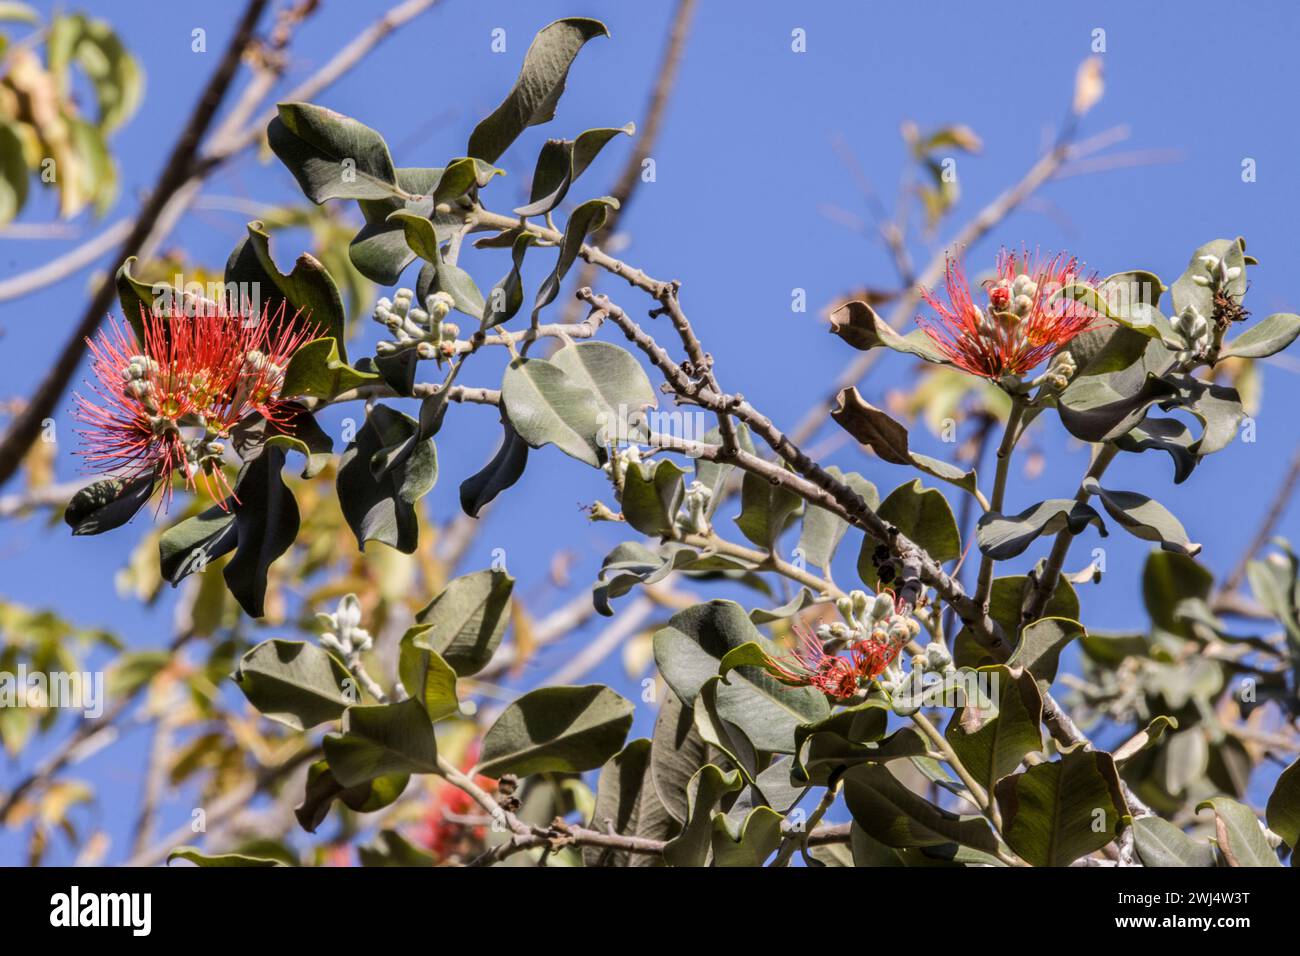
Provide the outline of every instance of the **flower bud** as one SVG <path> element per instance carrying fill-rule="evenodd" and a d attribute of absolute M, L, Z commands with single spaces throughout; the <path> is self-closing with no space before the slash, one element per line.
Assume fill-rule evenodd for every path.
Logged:
<path fill-rule="evenodd" d="M 1028 274 L 1023 273 L 1016 276 L 1012 283 L 1012 293 L 1014 298 L 1018 299 L 1022 297 L 1028 298 L 1032 301 L 1037 296 L 1038 290 L 1038 286 Z"/>
<path fill-rule="evenodd" d="M 853 602 L 850 597 L 846 596 L 836 600 L 836 607 L 842 618 L 851 623 L 853 622 Z"/>
<path fill-rule="evenodd" d="M 887 593 L 881 593 L 876 595 L 874 603 L 871 609 L 871 617 L 873 621 L 885 620 L 893 614 L 895 609 L 895 602 L 893 597 Z"/>
<path fill-rule="evenodd" d="M 952 655 L 943 644 L 938 642 L 931 642 L 926 645 L 924 657 L 930 669 L 935 670 L 944 670 L 953 663 Z"/>
<path fill-rule="evenodd" d="M 852 606 L 852 614 L 855 619 L 860 619 L 865 616 L 868 610 L 868 596 L 861 590 L 855 589 L 850 591 L 849 596 Z"/>
<path fill-rule="evenodd" d="M 989 295 L 990 303 L 995 310 L 1006 311 L 1010 305 L 1012 297 L 1011 285 L 1007 280 L 1001 279 L 989 289 Z"/>
<path fill-rule="evenodd" d="M 429 315 L 440 322 L 452 309 L 454 305 L 454 299 L 446 292 L 438 291 L 425 298 L 425 307 Z"/>
<path fill-rule="evenodd" d="M 889 644 L 898 645 L 904 644 L 911 640 L 913 635 L 908 623 L 908 619 L 897 617 L 890 622 L 888 633 Z"/>

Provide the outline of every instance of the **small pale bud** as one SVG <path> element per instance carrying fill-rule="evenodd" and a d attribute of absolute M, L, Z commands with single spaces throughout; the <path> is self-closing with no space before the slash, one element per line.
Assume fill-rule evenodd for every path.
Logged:
<path fill-rule="evenodd" d="M 1015 298 L 1026 297 L 1032 299 L 1037 296 L 1038 289 L 1037 285 L 1029 275 L 1025 274 L 1018 274 L 1012 282 L 1012 293 Z"/>
<path fill-rule="evenodd" d="M 893 614 L 895 606 L 894 600 L 888 593 L 882 593 L 877 595 L 871 610 L 871 618 L 874 620 L 885 620 Z"/>

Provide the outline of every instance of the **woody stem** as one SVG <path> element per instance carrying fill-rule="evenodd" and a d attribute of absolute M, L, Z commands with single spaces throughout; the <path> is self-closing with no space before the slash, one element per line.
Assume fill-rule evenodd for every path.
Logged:
<path fill-rule="evenodd" d="M 1016 396 L 1013 400 L 1011 409 L 997 453 L 996 473 L 988 511 L 993 512 L 1002 512 L 1013 449 L 1019 437 L 1026 403 L 1022 397 Z M 974 601 L 987 614 L 994 567 L 994 559 L 984 554 L 981 558 Z"/>

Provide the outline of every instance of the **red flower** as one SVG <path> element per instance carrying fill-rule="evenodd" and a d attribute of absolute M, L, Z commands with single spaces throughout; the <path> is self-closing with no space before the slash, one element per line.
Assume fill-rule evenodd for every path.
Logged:
<path fill-rule="evenodd" d="M 854 652 L 853 661 L 834 655 L 827 654 L 821 642 L 805 630 L 795 628 L 795 633 L 801 644 L 792 655 L 775 660 L 775 676 L 784 683 L 794 686 L 813 686 L 837 700 L 847 700 L 857 693 L 859 686 L 858 655 Z"/>
<path fill-rule="evenodd" d="M 859 674 L 865 679 L 873 679 L 881 674 L 896 659 L 906 642 L 896 643 L 891 641 L 878 628 L 870 637 L 854 644 L 851 650 L 854 656 Z"/>
<path fill-rule="evenodd" d="M 152 475 L 163 482 L 165 500 L 170 500 L 170 478 L 178 472 L 192 491 L 200 481 L 211 498 L 223 507 L 232 493 L 222 470 L 223 440 L 238 421 L 256 411 L 273 423 L 282 421 L 284 404 L 278 394 L 287 360 L 315 330 L 296 316 L 284 322 L 285 304 L 275 313 L 233 313 L 215 304 L 190 304 L 154 313 L 142 309 L 143 347 L 129 324 L 112 322 L 88 343 L 91 353 L 95 401 L 78 394 L 74 415 L 84 428 L 79 430 L 84 445 L 78 452 L 96 470 L 129 480 Z"/>
<path fill-rule="evenodd" d="M 942 303 L 927 290 L 920 290 L 923 298 L 937 314 L 937 318 L 917 317 L 918 324 L 951 362 L 966 371 L 995 381 L 1006 375 L 1022 375 L 1029 372 L 1086 329 L 1099 317 L 1095 311 L 1071 299 L 1051 300 L 1062 287 L 1081 281 L 1077 259 L 1060 254 L 1047 261 L 1031 261 L 1027 251 L 1018 255 L 1000 251 L 996 268 L 998 278 L 987 284 L 988 310 L 979 308 L 972 299 L 970 287 L 958 260 L 948 258 L 945 279 L 948 303 Z"/>

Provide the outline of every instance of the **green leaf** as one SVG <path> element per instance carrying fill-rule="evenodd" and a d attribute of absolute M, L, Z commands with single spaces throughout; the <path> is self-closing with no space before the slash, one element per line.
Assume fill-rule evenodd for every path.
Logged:
<path fill-rule="evenodd" d="M 595 804 L 589 825 L 594 830 L 651 839 L 669 839 L 677 830 L 675 822 L 659 799 L 653 784 L 650 767 L 652 741 L 643 738 L 632 741 L 621 751 L 606 762 L 600 773 Z M 584 866 L 605 866 L 654 865 L 659 862 L 653 855 L 637 854 L 611 848 L 588 846 L 582 849 Z"/>
<path fill-rule="evenodd" d="M 432 724 L 421 699 L 411 698 L 397 703 L 352 706 L 344 713 L 341 734 L 328 734 L 323 741 L 323 749 L 331 771 L 337 780 L 346 787 L 358 786 L 380 777 L 396 774 L 438 773 L 436 740 Z"/>
<path fill-rule="evenodd" d="M 956 844 L 993 854 L 998 851 L 997 840 L 984 818 L 977 816 L 960 816 L 939 807 L 908 789 L 882 764 L 863 764 L 848 771 L 844 779 L 844 797 L 854 820 L 868 835 L 886 846 L 895 848 L 934 847 Z"/>
<path fill-rule="evenodd" d="M 237 544 L 237 532 L 233 511 L 214 506 L 200 514 L 184 520 L 163 532 L 159 542 L 161 576 L 174 586 L 190 574 L 204 571 L 211 562 L 234 550 Z"/>
<path fill-rule="evenodd" d="M 1083 482 L 1084 490 L 1099 497 L 1108 514 L 1119 524 L 1136 537 L 1145 540 L 1158 542 L 1164 550 L 1194 557 L 1201 549 L 1201 545 L 1191 542 L 1179 520 L 1157 501 L 1135 492 L 1103 489 L 1092 477 Z"/>
<path fill-rule="evenodd" d="M 683 702 L 691 705 L 707 679 L 718 675 L 723 658 L 733 649 L 752 642 L 772 658 L 781 656 L 781 650 L 758 631 L 740 606 L 731 601 L 714 601 L 681 611 L 653 636 L 654 658 L 666 682 Z M 824 696 L 812 688 L 787 687 L 756 666 L 743 666 L 727 674 L 726 682 L 717 686 L 717 710 L 720 717 L 740 728 L 759 750 L 792 754 L 797 726 L 822 719 L 830 711 Z"/>
<path fill-rule="evenodd" d="M 882 460 L 895 464 L 911 465 L 908 433 L 905 427 L 886 413 L 866 402 L 854 386 L 840 391 L 836 397 L 836 403 L 830 414 L 833 419 L 860 443 L 874 451 Z"/>
<path fill-rule="evenodd" d="M 549 140 L 540 152 L 533 178 L 529 203 L 514 210 L 515 214 L 524 217 L 541 216 L 557 208 L 572 184 L 590 164 L 605 145 L 620 133 L 630 136 L 635 133 L 635 124 L 629 123 L 620 128 L 599 128 L 585 131 L 575 140 Z"/>
<path fill-rule="evenodd" d="M 486 569 L 453 579 L 415 618 L 421 626 L 411 638 L 413 647 L 434 651 L 460 676 L 469 676 L 483 669 L 490 661 L 501 641 L 508 623 L 514 579 L 504 570 Z"/>
<path fill-rule="evenodd" d="M 232 253 L 224 269 L 227 288 L 245 287 L 258 290 L 258 297 L 269 307 L 271 316 L 277 314 L 273 299 L 280 298 L 288 304 L 281 323 L 291 322 L 297 313 L 300 327 L 308 324 L 314 328 L 318 338 L 331 337 L 337 342 L 339 361 L 346 362 L 346 333 L 343 303 L 334 279 L 319 260 L 306 252 L 299 256 L 291 272 L 286 275 L 280 272 L 270 252 L 270 238 L 260 219 L 247 223 L 247 236 Z"/>
<path fill-rule="evenodd" d="M 725 579 L 738 581 L 766 595 L 771 593 L 766 582 L 756 573 L 754 564 L 738 558 L 699 552 L 689 546 L 673 543 L 663 545 L 656 551 L 639 542 L 625 542 L 611 551 L 602 564 L 597 583 L 593 587 L 593 604 L 598 612 L 607 617 L 613 613 L 608 601 L 626 593 L 639 584 L 652 584 L 664 579 L 675 571 L 701 579 Z"/>
<path fill-rule="evenodd" d="M 233 853 L 209 855 L 194 847 L 181 847 L 170 851 L 167 860 L 169 865 L 173 860 L 180 859 L 193 863 L 197 866 L 208 868 L 254 867 L 279 867 L 287 865 L 282 860 Z"/>
<path fill-rule="evenodd" d="M 633 718 L 633 704 L 603 685 L 546 687 L 527 693 L 509 705 L 484 736 L 477 773 L 497 778 L 510 772 L 519 776 L 556 772 L 581 772 L 599 767 L 622 748 Z"/>
<path fill-rule="evenodd" d="M 756 545 L 768 551 L 775 551 L 779 539 L 784 532 L 803 512 L 804 499 L 783 485 L 773 483 L 766 478 L 747 471 L 743 476 L 741 491 L 741 511 L 735 520 L 738 527 L 747 539 Z"/>
<path fill-rule="evenodd" d="M 954 714 L 945 731 L 945 736 L 961 761 L 979 783 L 990 791 L 999 780 L 1016 770 L 1027 754 L 1041 751 L 1043 747 L 1041 731 L 1042 699 L 1032 676 L 1025 674 L 1017 676 L 1004 664 L 979 669 L 996 681 L 997 695 L 995 711 L 980 709 L 975 701 L 968 701 L 962 709 Z"/>
<path fill-rule="evenodd" d="M 480 290 L 466 271 L 443 258 L 439 249 L 439 239 L 434 223 L 429 218 L 405 209 L 398 209 L 389 214 L 389 221 L 402 223 L 407 243 L 420 257 L 426 260 L 433 271 L 433 282 L 430 288 L 417 287 L 418 300 L 423 302 L 431 292 L 442 291 L 450 295 L 457 310 L 478 320 L 483 318 L 485 303 Z M 422 287 L 425 282 L 425 271 L 420 276 Z"/>
<path fill-rule="evenodd" d="M 855 348 L 864 351 L 883 346 L 898 352 L 912 355 L 934 364 L 951 365 L 950 360 L 924 331 L 916 330 L 905 336 L 900 335 L 878 316 L 872 307 L 865 302 L 853 301 L 844 305 L 831 316 L 831 332 Z"/>
<path fill-rule="evenodd" d="M 131 520 L 151 497 L 157 480 L 151 474 L 131 480 L 113 478 L 96 481 L 78 490 L 65 509 L 64 520 L 72 529 L 74 535 L 94 535 L 119 527 Z"/>
<path fill-rule="evenodd" d="M 144 77 L 136 61 L 127 51 L 121 40 L 106 21 L 94 19 L 82 14 L 59 14 L 52 18 L 46 40 L 46 49 L 49 68 L 62 95 L 66 95 L 70 87 L 69 67 L 74 63 L 82 69 L 90 81 L 94 91 L 98 113 L 95 126 L 105 134 L 116 130 L 136 111 L 143 91 Z M 26 5 L 4 4 L 22 10 Z"/>
<path fill-rule="evenodd" d="M 1277 780 L 1267 802 L 1266 817 L 1270 829 L 1281 837 L 1285 843 L 1294 850 L 1300 846 L 1300 760 L 1297 760 L 1284 769 Z"/>
<path fill-rule="evenodd" d="M 1177 395 L 1177 387 L 1149 372 L 1138 388 L 1129 394 L 1117 389 L 1118 379 L 1113 376 L 1092 376 L 1074 379 L 1058 398 L 1057 406 L 1063 426 L 1074 436 L 1088 442 L 1110 441 L 1131 431 L 1144 417 L 1152 405 Z"/>
<path fill-rule="evenodd" d="M 483 327 L 487 329 L 496 327 L 515 317 L 523 302 L 523 295 L 521 271 L 527 250 L 536 240 L 536 235 L 530 232 L 521 231 L 513 239 L 511 247 L 512 265 L 510 270 L 489 292 L 484 304 Z"/>
<path fill-rule="evenodd" d="M 642 443 L 648 435 L 638 420 L 644 408 L 658 406 L 655 390 L 641 365 L 628 350 L 606 342 L 580 342 L 567 345 L 556 352 L 550 359 L 551 363 L 562 370 L 570 380 L 585 387 L 597 399 L 597 420 L 596 443 L 601 446 L 624 443 Z"/>
<path fill-rule="evenodd" d="M 1146 610 L 1156 628 L 1184 637 L 1192 636 L 1191 624 L 1176 615 L 1175 611 L 1181 602 L 1189 598 L 1207 599 L 1213 585 L 1213 574 L 1186 554 L 1154 550 L 1147 558 L 1143 571 L 1142 590 Z"/>
<path fill-rule="evenodd" d="M 358 684 L 344 665 L 321 647 L 303 642 L 271 640 L 258 644 L 242 657 L 233 678 L 249 701 L 266 717 L 302 732 L 325 721 L 339 718 L 347 708 L 359 699 Z"/>
<path fill-rule="evenodd" d="M 377 381 L 381 377 L 374 373 L 362 372 L 348 365 L 340 356 L 338 341 L 332 337 L 311 340 L 295 351 L 286 368 L 280 392 L 282 397 L 301 396 L 331 400 L 346 391 Z"/>
<path fill-rule="evenodd" d="M 532 312 L 534 323 L 543 308 L 554 300 L 559 292 L 562 281 L 579 254 L 586 236 L 599 230 L 605 223 L 609 210 L 619 208 L 619 201 L 612 197 L 602 197 L 586 201 L 574 209 L 567 220 L 555 267 L 539 287 Z"/>
<path fill-rule="evenodd" d="M 494 112 L 476 126 L 470 137 L 467 151 L 469 155 L 494 163 L 526 128 L 546 122 L 553 118 L 556 105 L 563 91 L 571 64 L 582 46 L 593 37 L 608 36 L 608 29 L 597 20 L 574 17 L 557 20 L 541 30 L 530 45 L 514 87 Z"/>
<path fill-rule="evenodd" d="M 750 620 L 757 625 L 761 625 L 790 618 L 807 608 L 819 602 L 819 595 L 815 595 L 806 586 L 801 586 L 795 596 L 784 604 L 773 608 L 753 608 L 749 613 Z"/>
<path fill-rule="evenodd" d="M 396 285 L 403 271 L 417 258 L 406 241 L 406 230 L 401 222 L 387 219 L 394 210 L 403 209 L 420 216 L 431 218 L 439 241 L 446 241 L 462 224 L 463 213 L 454 210 L 444 213 L 435 210 L 431 194 L 436 190 L 444 170 L 440 168 L 398 168 L 396 172 L 397 184 L 411 199 L 396 198 L 357 201 L 366 223 L 349 244 L 349 258 L 357 270 L 368 279 L 384 286 Z"/>
<path fill-rule="evenodd" d="M 1247 562 L 1246 571 L 1252 595 L 1283 626 L 1292 647 L 1300 647 L 1300 598 L 1297 593 L 1298 575 L 1300 571 L 1300 561 L 1285 543 L 1277 540 L 1282 546 L 1282 553 L 1273 553 L 1263 560 Z M 1196 566 L 1206 574 L 1210 573 Z M 1197 593 L 1196 597 L 1206 597 Z"/>
<path fill-rule="evenodd" d="M 650 463 L 633 463 L 625 473 L 621 502 L 622 512 L 628 524 L 641 533 L 652 536 L 671 534 L 676 525 L 676 517 L 684 497 L 684 470 L 673 461 L 663 459 Z"/>
<path fill-rule="evenodd" d="M 977 477 L 974 471 L 964 471 L 951 464 L 932 457 L 912 452 L 909 447 L 909 437 L 905 427 L 886 413 L 865 401 L 855 387 L 842 389 L 836 398 L 836 405 L 831 412 L 831 417 L 863 445 L 871 449 L 884 461 L 916 468 L 929 475 L 951 483 L 974 495 L 977 493 Z"/>
<path fill-rule="evenodd" d="M 1219 355 L 1220 359 L 1232 357 L 1249 358 L 1261 358 L 1270 356 L 1288 347 L 1300 334 L 1300 315 L 1288 313 L 1274 313 L 1252 326 L 1235 339 L 1225 344 Z"/>
<path fill-rule="evenodd" d="M 429 631 L 429 624 L 408 629 L 400 644 L 398 673 L 403 687 L 411 698 L 421 701 L 430 720 L 435 722 L 458 712 L 459 706 L 456 690 L 457 674 L 447 662 L 435 651 L 415 645 L 416 638 Z"/>
<path fill-rule="evenodd" d="M 1151 867 L 1211 867 L 1217 865 L 1213 848 L 1207 844 L 1193 839 L 1176 826 L 1157 816 L 1151 815 L 1135 819 L 1133 823 L 1135 849 L 1144 866 Z"/>
<path fill-rule="evenodd" d="M 1129 273 L 1109 278 L 1097 288 L 1087 284 L 1076 284 L 1065 287 L 1058 292 L 1054 300 L 1061 298 L 1074 300 L 1132 331 L 1161 342 L 1169 349 L 1181 349 L 1185 344 L 1168 319 L 1155 306 L 1154 302 L 1144 301 L 1140 296 L 1132 300 L 1126 295 L 1113 296 L 1107 293 L 1116 291 L 1115 279 L 1136 274 Z M 1142 273 L 1156 282 L 1158 288 L 1159 281 L 1152 273 Z"/>
<path fill-rule="evenodd" d="M 1067 353 L 1074 359 L 1077 369 L 1074 378 L 1107 375 L 1125 370 L 1142 360 L 1149 350 L 1155 352 L 1154 341 L 1149 337 L 1108 319 L 1100 318 L 1094 325 L 1072 339 L 1062 351 Z M 1168 353 L 1161 341 L 1158 348 Z"/>
<path fill-rule="evenodd" d="M 269 124 L 267 132 L 270 148 L 295 177 L 303 191 L 313 202 L 320 204 L 329 199 L 355 199 L 380 200 L 400 195 L 396 182 L 396 173 L 385 142 L 376 131 L 342 114 L 306 103 L 280 103 L 277 117 Z"/>
<path fill-rule="evenodd" d="M 1036 678 L 1040 692 L 1046 694 L 1057 673 L 1060 653 L 1072 640 L 1086 636 L 1085 628 L 1077 621 L 1062 617 L 1044 617 L 1025 626 L 1021 633 L 1020 640 L 1008 662 L 1010 666 L 1026 668 Z"/>
<path fill-rule="evenodd" d="M 453 159 L 445 168 L 432 195 L 432 200 L 435 205 L 452 201 L 461 197 L 473 189 L 485 186 L 497 175 L 505 176 L 504 171 L 478 159 L 467 157 Z"/>
<path fill-rule="evenodd" d="M 372 457 L 369 463 L 372 473 L 376 480 L 381 480 L 394 469 L 405 465 L 420 447 L 439 432 L 445 418 L 451 390 L 459 367 L 453 367 L 437 390 L 423 399 L 421 403 L 415 432 L 396 444 L 383 448 Z"/>
<path fill-rule="evenodd" d="M 1023 620 L 1025 605 L 1032 593 L 1029 580 L 1023 574 L 994 578 L 990 595 L 989 614 L 1009 636 L 1019 634 L 1023 624 L 1032 623 Z M 1079 599 L 1070 583 L 1063 574 L 1043 611 L 1043 616 L 1077 619 L 1080 613 Z M 995 663 L 984 648 L 980 647 L 967 628 L 963 627 L 953 645 L 954 659 L 958 666 L 980 666 Z"/>
<path fill-rule="evenodd" d="M 743 786 L 743 779 L 739 771 L 725 772 L 716 765 L 708 764 L 693 775 L 686 789 L 687 815 L 682 832 L 664 847 L 664 858 L 668 865 L 676 867 L 700 867 L 706 865 L 712 846 L 712 819 L 713 809 L 725 795 L 740 790 Z"/>
<path fill-rule="evenodd" d="M 343 514 L 363 550 L 367 541 L 378 540 L 406 554 L 414 553 L 418 542 L 418 521 L 414 504 L 434 486 L 437 476 L 437 457 L 432 441 L 417 445 L 408 460 L 386 473 L 382 479 L 376 479 L 369 464 L 376 453 L 405 441 L 419 428 L 413 419 L 381 404 L 373 407 L 365 422 L 341 457 L 337 485 L 338 495 Z"/>
<path fill-rule="evenodd" d="M 951 508 L 943 495 L 937 490 L 923 488 L 920 479 L 915 479 L 896 488 L 881 504 L 877 511 L 879 517 L 929 553 L 939 564 L 956 559 L 961 554 L 960 537 Z M 884 543 L 866 534 L 859 559 L 859 572 L 863 571 L 863 557 L 869 558 L 876 547 Z"/>
<path fill-rule="evenodd" d="M 231 593 L 250 617 L 263 617 L 269 567 L 294 544 L 300 525 L 300 513 L 296 502 L 281 473 L 286 453 L 279 447 L 268 447 L 244 464 L 234 490 L 234 525 L 236 544 L 234 555 L 223 568 L 223 576 Z"/>
<path fill-rule="evenodd" d="M 401 796 L 409 782 L 409 774 L 396 774 L 377 778 L 352 788 L 346 788 L 331 774 L 327 761 L 318 759 L 309 767 L 302 804 L 295 808 L 295 817 L 306 832 L 313 833 L 325 819 L 335 799 L 341 800 L 347 807 L 357 812 L 366 813 L 374 812 L 392 804 Z"/>
<path fill-rule="evenodd" d="M 1045 534 L 1054 535 L 1067 528 L 1072 535 L 1081 534 L 1089 524 L 1095 524 L 1103 538 L 1107 533 L 1099 514 L 1091 506 L 1068 499 L 1051 499 L 1036 504 L 1016 515 L 1006 516 L 994 511 L 987 512 L 980 517 L 976 530 L 977 543 L 982 553 L 998 561 L 1004 561 L 1023 553 L 1035 539 Z"/>
<path fill-rule="evenodd" d="M 825 573 L 829 573 L 830 564 L 835 552 L 848 528 L 848 523 L 837 515 L 821 507 L 809 505 L 805 508 L 797 550 L 806 564 L 819 568 Z M 826 470 L 836 480 L 846 484 L 862 497 L 873 511 L 879 507 L 879 494 L 875 486 L 856 472 L 843 473 L 837 466 L 829 466 Z"/>
<path fill-rule="evenodd" d="M 682 823 L 688 818 L 687 793 L 688 784 L 696 772 L 710 761 L 710 749 L 696 728 L 692 708 L 684 704 L 671 689 L 666 689 L 655 723 L 649 765 L 649 775 L 658 799 L 675 822 Z"/>
<path fill-rule="evenodd" d="M 331 462 L 333 450 L 333 439 L 320 426 L 312 413 L 299 404 L 287 402 L 281 404 L 282 419 L 277 422 L 275 431 L 264 439 L 267 446 L 294 450 L 304 455 L 307 461 L 301 476 L 305 479 L 315 477 Z"/>
<path fill-rule="evenodd" d="M 1003 834 L 1008 844 L 1024 860 L 1034 866 L 1065 866 L 1111 842 L 1117 835 L 1128 814 L 1113 761 L 1109 754 L 1077 748 L 1063 753 L 1057 761 L 1035 765 L 999 781 L 995 789 L 995 796 L 1003 818 Z"/>
<path fill-rule="evenodd" d="M 517 434 L 532 448 L 553 444 L 568 455 L 595 467 L 600 465 L 602 451 L 595 438 L 600 427 L 601 403 L 592 390 L 566 374 L 562 368 L 544 359 L 515 359 L 506 370 L 501 389 L 502 403 Z"/>
<path fill-rule="evenodd" d="M 1201 381 L 1190 375 L 1171 375 L 1166 378 L 1178 387 L 1178 396 L 1161 407 L 1177 407 L 1190 413 L 1200 421 L 1203 427 L 1202 435 L 1192 446 L 1192 450 L 1199 458 L 1221 450 L 1232 442 L 1245 413 L 1239 394 L 1231 387 Z"/>
<path fill-rule="evenodd" d="M 1235 867 L 1281 867 L 1275 850 L 1268 845 L 1259 821 L 1252 810 L 1243 804 L 1225 797 L 1216 797 L 1201 802 L 1196 808 L 1198 812 L 1205 809 L 1213 810 L 1215 820 L 1217 845 L 1228 865 Z"/>
<path fill-rule="evenodd" d="M 769 807 L 761 806 L 751 809 L 738 826 L 732 826 L 729 815 L 719 813 L 714 817 L 711 838 L 712 859 L 714 867 L 761 867 L 782 841 L 783 815 Z"/>
<path fill-rule="evenodd" d="M 134 255 L 126 259 L 115 274 L 115 283 L 123 315 L 133 330 L 138 344 L 144 343 L 145 339 L 143 320 L 143 314 L 151 312 L 157 299 L 165 294 L 170 297 L 174 294 L 168 285 L 159 282 L 151 286 L 132 277 L 131 268 L 139 261 Z"/>
<path fill-rule="evenodd" d="M 477 518 L 485 506 L 499 494 L 513 485 L 522 475 L 527 463 L 528 443 L 518 435 L 503 412 L 501 424 L 503 429 L 502 442 L 492 460 L 477 473 L 463 481 L 460 486 L 460 500 L 462 509 L 468 516 Z"/>
<path fill-rule="evenodd" d="M 1138 453 L 1148 450 L 1162 450 L 1169 454 L 1174 464 L 1174 483 L 1179 484 L 1188 478 L 1199 460 L 1195 450 L 1197 441 L 1185 423 L 1173 417 L 1155 417 L 1148 415 L 1129 432 L 1115 439 L 1114 444 L 1124 451 Z"/>
<path fill-rule="evenodd" d="M 1113 751 L 1112 755 L 1117 766 L 1121 766 L 1138 754 L 1155 746 L 1165 734 L 1166 730 L 1177 729 L 1179 725 L 1177 718 L 1160 715 L 1152 719 L 1146 727 Z"/>
<path fill-rule="evenodd" d="M 796 784 L 826 786 L 851 767 L 864 763 L 883 763 L 891 760 L 924 755 L 929 747 L 910 727 L 886 736 L 890 706 L 884 698 L 871 698 L 861 703 L 838 711 L 819 721 L 801 726 L 795 731 L 796 751 L 790 775 L 791 781 Z"/>

